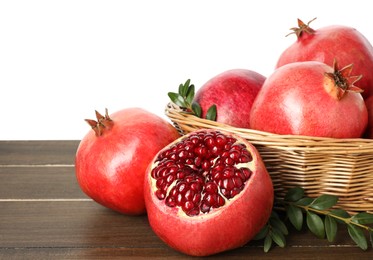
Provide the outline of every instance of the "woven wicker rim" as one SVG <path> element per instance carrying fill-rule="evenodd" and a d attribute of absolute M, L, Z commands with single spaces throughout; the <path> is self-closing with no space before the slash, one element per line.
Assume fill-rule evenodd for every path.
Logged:
<path fill-rule="evenodd" d="M 373 139 L 355 138 L 344 139 L 321 137 L 316 137 L 296 135 L 281 135 L 250 129 L 239 128 L 209 120 L 200 118 L 183 110 L 172 102 L 166 105 L 165 113 L 176 126 L 181 133 L 194 131 L 198 128 L 213 128 L 238 134 L 247 139 L 255 145 L 263 145 L 282 150 L 287 150 L 308 152 L 329 153 L 340 154 L 369 153 L 373 153 Z"/>

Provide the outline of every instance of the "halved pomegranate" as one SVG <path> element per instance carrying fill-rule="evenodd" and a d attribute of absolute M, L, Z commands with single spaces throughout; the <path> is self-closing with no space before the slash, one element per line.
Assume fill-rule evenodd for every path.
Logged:
<path fill-rule="evenodd" d="M 266 223 L 272 210 L 274 194 L 272 181 L 256 148 L 243 138 L 223 131 L 203 129 L 187 134 L 164 148 L 157 154 L 149 167 L 145 178 L 144 195 L 150 225 L 156 234 L 166 243 L 173 248 L 186 254 L 197 256 L 205 256 L 232 249 L 242 246 L 252 239 Z"/>

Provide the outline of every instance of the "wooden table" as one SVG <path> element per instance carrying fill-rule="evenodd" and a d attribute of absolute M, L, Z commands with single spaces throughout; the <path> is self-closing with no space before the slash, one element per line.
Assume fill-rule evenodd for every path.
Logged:
<path fill-rule="evenodd" d="M 92 201 L 82 193 L 75 179 L 74 164 L 74 157 L 79 141 L 0 141 L 0 259 L 121 259 L 128 258 L 183 259 L 192 258 L 175 251 L 167 246 L 154 234 L 148 224 L 146 216 L 134 217 L 122 215 L 105 208 Z M 287 238 L 287 246 L 283 248 L 275 247 L 268 253 L 263 252 L 262 241 L 253 241 L 241 248 L 213 256 L 212 259 L 335 259 L 373 259 L 373 248 L 363 251 L 355 245 L 349 237 L 344 226 L 340 226 L 336 242 L 332 243 L 317 238 L 306 230 L 299 232 L 293 230 Z"/>

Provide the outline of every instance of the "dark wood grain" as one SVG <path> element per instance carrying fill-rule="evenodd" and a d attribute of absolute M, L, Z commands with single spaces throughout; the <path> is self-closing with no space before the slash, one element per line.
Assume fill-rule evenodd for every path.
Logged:
<path fill-rule="evenodd" d="M 140 216 L 126 216 L 105 208 L 88 198 L 80 189 L 75 177 L 74 157 L 79 141 L 0 141 L 0 259 L 125 259 L 129 258 L 144 259 L 201 259 L 186 256 L 170 248 L 155 235 L 149 226 L 146 215 Z M 263 252 L 262 241 L 252 241 L 243 247 L 209 257 L 213 259 L 337 259 L 373 259 L 373 249 L 363 251 L 355 245 L 348 235 L 345 226 L 340 226 L 336 241 L 331 243 L 323 239 L 318 239 L 306 229 L 299 231 L 292 230 L 287 238 L 287 246 L 283 248 L 275 247 L 268 253 Z"/>
<path fill-rule="evenodd" d="M 71 254 L 75 252 L 79 254 L 94 254 L 111 256 L 110 252 L 123 256 L 128 255 L 137 256 L 171 256 L 179 258 L 183 255 L 167 247 L 152 231 L 145 216 L 126 216 L 104 208 L 92 201 L 58 202 L 49 201 L 37 202 L 4 202 L 0 203 L 0 226 L 1 234 L 0 238 L 1 252 L 9 254 L 29 253 L 46 254 L 54 253 L 63 254 Z M 368 257 L 372 251 L 368 251 L 364 255 L 360 249 L 356 247 L 346 235 L 345 229 L 341 229 L 336 243 L 329 243 L 324 240 L 316 238 L 307 231 L 297 232 L 292 232 L 288 239 L 288 246 L 284 248 L 275 248 L 265 255 L 259 241 L 253 241 L 242 248 L 217 255 L 218 258 L 238 256 L 257 256 L 261 258 L 272 257 L 286 257 L 288 253 L 292 255 L 296 252 L 304 257 L 311 252 L 338 255 L 342 256 L 347 253 L 352 256 L 357 255 Z M 54 252 L 50 249 L 59 249 Z"/>
<path fill-rule="evenodd" d="M 73 166 L 65 167 L 38 166 L 28 167 L 0 167 L 0 199 L 70 199 L 87 198 L 81 190 L 76 180 L 75 173 L 75 169 Z"/>
<path fill-rule="evenodd" d="M 70 164 L 74 164 L 75 153 L 77 148 L 79 144 L 79 141 L 75 141 L 71 140 L 72 141 L 0 141 L 0 165 L 39 165 Z"/>

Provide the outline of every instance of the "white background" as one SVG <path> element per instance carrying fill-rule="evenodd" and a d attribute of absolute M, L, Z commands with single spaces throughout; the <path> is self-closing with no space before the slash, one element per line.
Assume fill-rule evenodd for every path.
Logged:
<path fill-rule="evenodd" d="M 306 22 L 317 16 L 311 25 L 314 29 L 333 24 L 353 26 L 373 42 L 373 10 L 366 5 L 370 1 L 362 0 L 349 1 L 343 0 L 313 1 L 267 0 L 246 1 L 232 0 L 197 0 L 179 1 L 175 0 L 83 1 L 0 0 L 0 140 L 17 140 L 80 139 L 91 129 L 82 119 L 95 117 L 94 110 L 104 113 L 106 107 L 112 112 L 128 107 L 142 107 L 164 118 L 164 107 L 168 101 L 167 92 L 176 91 L 179 84 L 190 78 L 197 88 L 212 77 L 228 69 L 243 68 L 254 70 L 266 76 L 270 75 L 281 52 L 297 38 L 293 35 L 285 37 L 289 32 L 289 28 L 297 25 L 297 17 Z"/>

